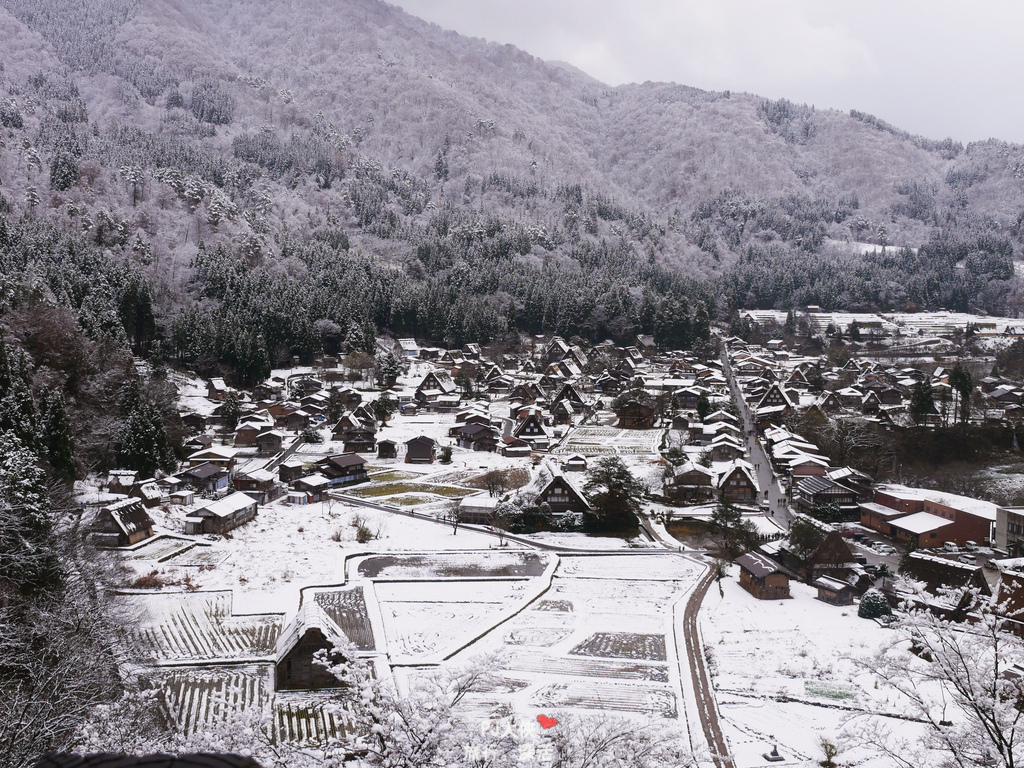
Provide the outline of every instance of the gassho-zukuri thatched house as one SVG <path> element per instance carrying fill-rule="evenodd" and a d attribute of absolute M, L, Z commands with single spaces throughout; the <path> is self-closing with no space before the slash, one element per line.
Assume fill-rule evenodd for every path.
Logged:
<path fill-rule="evenodd" d="M 284 628 L 277 642 L 275 670 L 275 689 L 279 691 L 286 690 L 307 690 L 342 687 L 343 683 L 333 676 L 325 666 L 314 662 L 314 656 L 321 650 L 327 651 L 328 657 L 336 663 L 344 661 L 344 657 L 334 651 L 334 641 L 345 636 L 342 631 L 317 602 L 311 599 L 304 603 L 290 623 Z"/>
<path fill-rule="evenodd" d="M 735 562 L 740 566 L 739 585 L 755 597 L 764 600 L 786 599 L 791 597 L 789 589 L 789 576 L 778 564 L 770 558 L 760 553 L 751 552 L 738 557 Z"/>

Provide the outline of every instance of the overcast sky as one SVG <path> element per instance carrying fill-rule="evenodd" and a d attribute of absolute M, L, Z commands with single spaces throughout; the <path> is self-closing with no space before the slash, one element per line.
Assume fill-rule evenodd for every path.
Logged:
<path fill-rule="evenodd" d="M 542 59 L 567 61 L 609 85 L 648 81 L 672 81 L 705 89 L 743 91 L 846 111 L 853 108 L 873 114 L 904 129 L 932 138 L 951 136 L 964 142 L 994 137 L 1024 143 L 1024 100 L 1020 95 L 1020 80 L 1024 73 L 1024 3 L 992 0 L 970 3 L 941 0 L 715 0 L 389 0 L 413 14 L 463 34 L 513 44 Z"/>

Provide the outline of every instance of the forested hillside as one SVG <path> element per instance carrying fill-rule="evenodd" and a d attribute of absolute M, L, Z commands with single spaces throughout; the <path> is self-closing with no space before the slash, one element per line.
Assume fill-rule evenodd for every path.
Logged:
<path fill-rule="evenodd" d="M 524 52 L 444 31 L 376 0 L 303 0 L 269 4 L 246 0 L 0 0 L 0 78 L 0 209 L 18 239 L 60 237 L 128 279 L 109 297 L 118 308 L 126 349 L 258 379 L 274 360 L 346 348 L 371 348 L 375 333 L 410 334 L 448 344 L 495 339 L 513 331 L 627 339 L 640 330 L 682 347 L 701 341 L 710 318 L 741 306 L 782 307 L 801 302 L 886 308 L 945 307 L 1014 314 L 1020 304 L 1012 259 L 1020 246 L 1024 191 L 1024 148 L 995 141 L 968 146 L 908 135 L 867 114 L 830 111 L 742 94 L 706 92 L 680 85 L 647 83 L 610 88 L 570 68 L 541 61 Z M 43 280 L 38 297 L 76 312 L 85 333 L 96 327 L 77 297 L 67 298 Z M 49 273 L 28 248 L 27 271 L 7 272 L 10 283 Z M 861 254 L 873 246 L 893 245 L 881 255 Z"/>

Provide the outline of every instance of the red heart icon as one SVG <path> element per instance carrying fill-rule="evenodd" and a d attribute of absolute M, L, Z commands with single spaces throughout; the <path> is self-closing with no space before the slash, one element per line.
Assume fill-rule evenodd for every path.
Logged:
<path fill-rule="evenodd" d="M 549 717 L 545 715 L 538 715 L 537 720 L 543 729 L 549 729 L 557 725 L 557 720 L 553 718 Z"/>

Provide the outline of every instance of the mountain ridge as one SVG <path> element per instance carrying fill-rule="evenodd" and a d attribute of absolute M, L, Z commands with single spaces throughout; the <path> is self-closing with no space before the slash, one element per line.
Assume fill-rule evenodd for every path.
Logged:
<path fill-rule="evenodd" d="M 562 332 L 598 336 L 651 328 L 666 301 L 693 324 L 700 304 L 724 317 L 739 306 L 788 306 L 802 301 L 830 306 L 941 307 L 1015 313 L 1021 304 L 1012 261 L 1020 251 L 1024 201 L 1024 147 L 996 141 L 969 144 L 923 139 L 854 110 L 850 114 L 740 93 L 707 91 L 668 82 L 607 86 L 577 70 L 541 60 L 512 46 L 463 37 L 377 0 L 299 0 L 268 4 L 246 0 L 0 0 L 0 25 L 10 29 L 23 56 L 5 70 L 0 97 L 10 114 L 0 155 L 0 191 L 16 216 L 25 213 L 86 238 L 140 268 L 152 283 L 159 327 L 168 335 L 185 307 L 220 306 L 197 277 L 196 263 L 215 250 L 247 261 L 251 270 L 309 279 L 309 248 L 321 244 L 389 265 L 415 307 L 443 283 L 481 275 L 445 299 L 459 317 L 441 329 L 437 306 L 426 324 L 388 298 L 373 312 L 377 328 L 405 332 L 414 327 L 442 339 L 453 322 L 462 338 L 478 303 L 490 333 L 541 328 L 551 319 Z M 859 257 L 832 242 L 913 247 L 906 257 Z M 536 290 L 554 290 L 547 270 L 562 276 L 548 310 L 528 309 Z M 317 318 L 346 328 L 352 313 L 336 308 Z M 96 223 L 109 221 L 124 237 L 112 238 Z"/>

